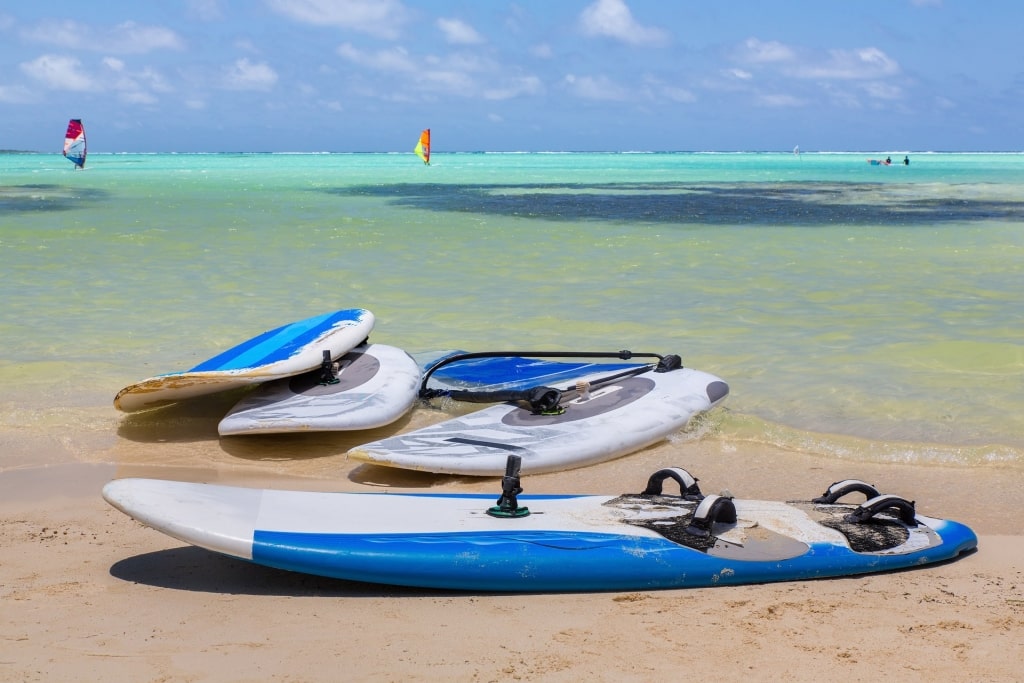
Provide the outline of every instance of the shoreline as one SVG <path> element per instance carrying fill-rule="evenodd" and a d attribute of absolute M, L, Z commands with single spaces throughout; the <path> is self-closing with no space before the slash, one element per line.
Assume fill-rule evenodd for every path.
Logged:
<path fill-rule="evenodd" d="M 23 479 L 16 496 L 29 489 L 42 498 L 64 478 L 66 488 L 81 478 L 74 468 L 82 466 L 87 481 L 89 467 L 109 467 L 107 478 L 134 476 L 204 480 L 272 488 L 289 486 L 319 490 L 363 490 L 366 485 L 400 490 L 445 489 L 500 493 L 500 478 L 444 475 L 372 466 L 348 460 L 344 452 L 362 443 L 396 433 L 414 430 L 452 416 L 445 411 L 416 411 L 387 427 L 359 432 L 309 433 L 217 438 L 215 415 L 220 415 L 219 407 L 206 405 L 196 408 L 200 417 L 180 413 L 165 423 L 136 422 L 131 415 L 120 421 L 116 434 L 84 434 L 77 441 L 34 431 L 8 434 L 7 439 L 22 456 L 11 458 L 6 468 L 0 468 L 0 483 L 11 476 Z M 728 488 L 739 498 L 770 500 L 810 498 L 820 494 L 831 482 L 854 477 L 875 484 L 880 490 L 917 501 L 922 513 L 962 520 L 983 533 L 1016 534 L 1022 529 L 1008 510 L 1024 508 L 1024 480 L 1015 464 L 906 463 L 837 457 L 714 436 L 714 426 L 708 432 L 682 433 L 635 453 L 592 466 L 544 474 L 523 473 L 524 492 L 618 494 L 633 486 L 641 489 L 650 473 L 667 465 L 687 468 L 709 492 Z M 102 484 L 93 480 L 93 492 L 97 495 Z M 40 450 L 50 456 L 40 462 Z"/>
<path fill-rule="evenodd" d="M 701 481 L 702 488 L 709 493 L 727 489 L 739 498 L 762 500 L 806 500 L 822 493 L 831 483 L 848 478 L 864 479 L 882 491 L 916 501 L 920 513 L 962 521 L 981 534 L 1017 535 L 1023 531 L 1015 511 L 1024 507 L 1024 483 L 1015 467 L 852 461 L 758 444 L 704 437 L 693 441 L 684 434 L 632 454 L 592 466 L 544 474 L 523 474 L 524 493 L 620 494 L 632 488 L 642 489 L 649 474 L 665 466 L 682 466 Z M 375 436 L 376 429 L 356 435 L 316 433 L 211 439 L 185 431 L 180 441 L 136 441 L 120 436 L 113 437 L 113 446 L 91 450 L 99 444 L 78 444 L 58 451 L 42 441 L 31 445 L 50 450 L 50 463 L 16 462 L 0 472 L 0 510 L 6 503 L 43 501 L 58 497 L 85 499 L 98 498 L 102 485 L 111 479 L 131 476 L 213 482 L 244 486 L 306 490 L 366 491 L 386 488 L 398 491 L 449 490 L 500 494 L 500 478 L 445 475 L 380 467 L 351 461 L 343 454 L 348 448 Z M 418 428 L 443 416 L 428 413 L 416 414 L 399 431 Z M 379 431 L 392 434 L 394 426 Z"/>

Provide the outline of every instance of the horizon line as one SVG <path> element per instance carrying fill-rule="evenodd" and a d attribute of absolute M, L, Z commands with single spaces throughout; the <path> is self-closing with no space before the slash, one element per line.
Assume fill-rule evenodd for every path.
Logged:
<path fill-rule="evenodd" d="M 758 150 L 456 150 L 433 152 L 438 155 L 479 154 L 512 155 L 541 154 L 620 154 L 624 155 L 639 154 L 782 154 L 794 156 L 809 154 L 907 155 L 912 154 L 1005 154 L 1009 155 L 1024 154 L 1024 150 L 824 150 L 780 150 L 762 149 Z M 232 150 L 210 151 L 90 151 L 89 155 L 125 155 L 129 154 L 148 155 L 272 155 L 276 154 L 285 155 L 412 155 L 413 151 L 331 151 L 327 150 L 309 151 L 248 151 Z M 47 152 L 35 150 L 0 149 L 0 155 L 61 155 L 61 151 Z"/>

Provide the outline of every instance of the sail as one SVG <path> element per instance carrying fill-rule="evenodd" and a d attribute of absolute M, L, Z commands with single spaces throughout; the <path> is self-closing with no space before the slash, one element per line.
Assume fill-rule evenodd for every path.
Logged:
<path fill-rule="evenodd" d="M 80 119 L 71 119 L 68 124 L 64 144 L 63 153 L 66 158 L 74 163 L 77 168 L 84 168 L 86 158 L 87 150 L 85 131 Z"/>
<path fill-rule="evenodd" d="M 424 129 L 421 134 L 418 142 L 414 150 L 417 155 L 425 164 L 429 165 L 430 161 L 430 129 Z"/>

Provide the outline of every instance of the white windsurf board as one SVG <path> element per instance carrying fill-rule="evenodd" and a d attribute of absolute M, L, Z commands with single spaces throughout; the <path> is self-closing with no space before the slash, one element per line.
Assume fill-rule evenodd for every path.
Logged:
<path fill-rule="evenodd" d="M 666 372 L 648 371 L 638 375 L 621 378 L 581 394 L 574 389 L 567 389 L 561 404 L 561 414 L 538 414 L 516 402 L 502 403 L 414 431 L 367 443 L 350 450 L 347 457 L 370 464 L 438 473 L 499 477 L 504 471 L 508 455 L 521 455 L 523 472 L 533 474 L 579 467 L 613 459 L 657 443 L 682 428 L 695 416 L 721 403 L 728 395 L 728 385 L 718 377 L 699 370 L 680 368 Z M 607 376 L 603 373 L 583 378 L 591 381 Z"/>
<path fill-rule="evenodd" d="M 415 401 L 422 372 L 416 361 L 401 349 L 383 344 L 367 344 L 356 347 L 336 361 L 337 369 L 333 383 L 325 383 L 323 373 L 320 369 L 259 385 L 244 397 L 219 423 L 218 430 L 221 436 L 306 431 L 336 431 L 370 429 L 390 424 L 410 410 Z"/>

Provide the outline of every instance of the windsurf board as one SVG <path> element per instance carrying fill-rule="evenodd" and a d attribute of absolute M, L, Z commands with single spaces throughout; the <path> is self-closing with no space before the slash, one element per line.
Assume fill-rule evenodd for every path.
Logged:
<path fill-rule="evenodd" d="M 298 321 L 265 332 L 207 360 L 186 371 L 173 372 L 149 378 L 121 389 L 114 399 L 114 407 L 126 413 L 159 407 L 185 399 L 252 384 L 260 383 L 305 372 L 321 365 L 324 351 L 329 351 L 331 359 L 336 359 L 364 341 L 374 326 L 375 318 L 370 311 L 363 309 L 344 309 Z"/>
<path fill-rule="evenodd" d="M 348 451 L 348 457 L 370 464 L 440 473 L 500 477 L 510 454 L 521 455 L 523 471 L 532 474 L 574 468 L 609 460 L 657 443 L 685 426 L 693 417 L 720 404 L 727 397 L 729 386 L 715 375 L 689 368 L 679 368 L 665 372 L 650 371 L 625 377 L 587 389 L 587 385 L 606 376 L 607 372 L 586 376 L 564 392 L 558 410 L 539 413 L 515 400 L 498 404 L 407 433 L 363 444 Z"/>
<path fill-rule="evenodd" d="M 325 375 L 320 369 L 262 384 L 246 395 L 219 423 L 218 430 L 221 436 L 306 431 L 334 431 L 369 429 L 390 424 L 410 410 L 416 399 L 422 372 L 416 361 L 401 349 L 381 344 L 365 344 L 351 350 L 335 362 L 336 370 Z"/>
<path fill-rule="evenodd" d="M 636 369 L 645 364 L 637 362 L 597 362 L 586 360 L 551 360 L 550 352 L 499 351 L 482 353 L 478 352 L 452 351 L 440 355 L 428 356 L 423 362 L 424 371 L 429 373 L 429 387 L 448 389 L 469 389 L 482 392 L 518 390 L 570 381 L 591 375 Z M 564 357 L 571 357 L 571 352 L 566 352 Z M 599 354 L 603 357 L 609 357 L 613 354 Z"/>
<path fill-rule="evenodd" d="M 472 591 L 621 591 L 718 586 L 836 577 L 912 568 L 957 557 L 977 547 L 976 534 L 960 523 L 917 514 L 914 504 L 896 496 L 864 494 L 864 503 L 841 503 L 826 494 L 815 501 L 774 502 L 701 495 L 692 476 L 677 467 L 653 474 L 644 492 L 619 495 L 515 495 L 519 477 L 506 476 L 497 506 L 493 495 L 450 493 L 348 493 L 275 490 L 144 479 L 117 479 L 104 486 L 103 496 L 110 504 L 143 524 L 189 544 L 268 567 L 362 582 Z M 668 477 L 680 482 L 680 495 L 663 495 L 661 484 Z"/>

